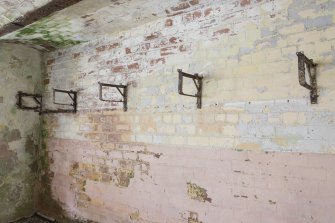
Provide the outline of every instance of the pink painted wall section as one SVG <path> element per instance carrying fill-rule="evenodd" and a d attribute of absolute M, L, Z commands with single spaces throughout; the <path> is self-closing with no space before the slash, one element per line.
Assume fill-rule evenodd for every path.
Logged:
<path fill-rule="evenodd" d="M 293 222 L 297 223 L 318 222 L 332 222 L 335 217 L 335 193 L 334 189 L 335 177 L 335 156 L 326 154 L 273 153 L 237 151 L 222 149 L 212 149 L 176 147 L 164 147 L 153 145 L 144 145 L 134 144 L 115 151 L 102 151 L 99 144 L 78 140 L 53 139 L 48 142 L 50 150 L 50 156 L 53 161 L 51 169 L 54 173 L 52 184 L 55 198 L 59 200 L 71 214 L 103 223 L 120 222 L 226 222 L 232 223 L 243 222 L 267 223 L 272 222 Z"/>

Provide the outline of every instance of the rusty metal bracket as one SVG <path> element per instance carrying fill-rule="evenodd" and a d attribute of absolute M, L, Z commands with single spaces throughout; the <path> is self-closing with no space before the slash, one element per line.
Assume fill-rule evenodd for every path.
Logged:
<path fill-rule="evenodd" d="M 99 86 L 99 98 L 101 101 L 112 102 L 122 102 L 123 104 L 123 110 L 126 111 L 127 111 L 127 85 L 120 85 L 110 84 L 98 82 Z M 113 100 L 105 99 L 103 98 L 102 89 L 104 87 L 109 87 L 116 88 L 123 98 L 122 100 Z M 122 89 L 124 90 L 121 90 Z"/>
<path fill-rule="evenodd" d="M 74 107 L 71 109 L 63 109 L 51 110 L 49 109 L 43 110 L 43 102 L 42 104 L 43 99 L 42 95 L 38 94 L 34 94 L 24 93 L 20 91 L 17 94 L 17 102 L 16 104 L 19 109 L 26 110 L 32 110 L 35 112 L 39 112 L 40 115 L 44 114 L 53 113 L 76 113 L 77 111 L 77 92 L 73 91 L 68 91 L 56 89 L 53 89 L 53 103 L 59 105 L 65 105 Z M 68 94 L 71 99 L 74 102 L 70 104 L 65 104 L 56 102 L 55 97 L 56 92 L 64 93 Z M 24 105 L 23 99 L 24 97 L 28 97 L 33 98 L 37 105 L 33 107 Z"/>
<path fill-rule="evenodd" d="M 42 95 L 38 94 L 33 94 L 25 93 L 21 91 L 20 90 L 17 94 L 16 99 L 17 97 L 17 102 L 16 104 L 19 109 L 26 110 L 32 110 L 35 112 L 39 112 L 39 114 L 42 110 Z M 34 100 L 36 104 L 37 105 L 33 107 L 24 105 L 24 103 L 23 99 L 28 97 L 29 98 L 35 99 Z"/>
<path fill-rule="evenodd" d="M 57 89 L 53 89 L 53 103 L 57 105 L 70 106 L 73 108 L 71 109 L 59 109 L 53 110 L 47 109 L 41 112 L 44 114 L 57 113 L 76 113 L 77 111 L 77 92 L 75 91 L 69 90 L 71 91 Z M 72 101 L 72 103 L 68 104 L 67 104 L 56 102 L 56 93 L 63 93 L 68 95 Z"/>
<path fill-rule="evenodd" d="M 196 97 L 197 99 L 197 108 L 200 109 L 202 105 L 202 81 L 203 77 L 198 75 L 196 72 L 194 75 L 183 72 L 182 69 L 178 69 L 179 76 L 178 89 L 179 94 L 182 95 L 192 97 Z M 187 94 L 183 92 L 183 77 L 191 78 L 193 81 L 197 90 L 197 92 L 195 95 Z"/>
<path fill-rule="evenodd" d="M 317 102 L 318 96 L 317 87 L 316 70 L 317 64 L 314 63 L 312 59 L 307 58 L 304 54 L 304 52 L 297 52 L 298 60 L 298 70 L 299 84 L 309 90 L 310 90 L 310 99 L 312 104 L 316 104 Z M 306 66 L 308 73 L 310 82 L 309 85 L 306 81 L 306 73 L 305 75 Z"/>

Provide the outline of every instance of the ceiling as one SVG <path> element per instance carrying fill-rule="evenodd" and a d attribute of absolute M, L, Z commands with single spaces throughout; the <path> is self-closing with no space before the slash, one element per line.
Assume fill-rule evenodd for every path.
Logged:
<path fill-rule="evenodd" d="M 12 22 L 21 17 L 24 17 L 27 13 L 35 10 L 52 1 L 50 0 L 0 0 L 0 27 L 1 27 L 11 22 Z"/>
<path fill-rule="evenodd" d="M 169 16 L 174 12 L 174 7 L 180 3 L 192 5 L 199 1 L 171 0 L 166 1 L 156 0 L 83 0 L 77 3 L 18 30 L 0 37 L 0 41 L 11 42 L 18 42 L 34 46 L 36 48 L 50 50 L 74 45 L 97 38 L 102 35 L 107 35 L 129 29 L 157 19 Z M 32 7 L 38 7 L 48 3 L 51 0 L 7 0 L 9 1 L 0 0 L 3 13 L 11 21 L 29 11 L 34 9 Z M 23 12 L 18 13 L 16 9 Z"/>

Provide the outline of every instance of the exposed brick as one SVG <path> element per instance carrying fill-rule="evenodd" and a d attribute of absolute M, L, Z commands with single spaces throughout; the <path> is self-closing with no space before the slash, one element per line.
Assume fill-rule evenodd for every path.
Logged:
<path fill-rule="evenodd" d="M 51 59 L 47 60 L 47 65 L 51 65 L 55 63 L 55 59 Z"/>
<path fill-rule="evenodd" d="M 157 58 L 159 59 L 154 59 L 150 61 L 150 65 L 152 66 L 158 64 L 165 64 L 165 58 Z"/>
<path fill-rule="evenodd" d="M 165 22 L 165 26 L 167 26 L 168 27 L 173 25 L 173 20 L 171 19 L 167 19 Z"/>
<path fill-rule="evenodd" d="M 175 7 L 171 7 L 171 10 L 174 11 L 178 11 L 186 9 L 190 7 L 189 3 L 185 2 L 180 3 L 179 5 Z"/>
<path fill-rule="evenodd" d="M 169 40 L 170 43 L 177 43 L 177 40 L 179 40 L 175 37 L 171 37 Z"/>
<path fill-rule="evenodd" d="M 131 49 L 130 48 L 126 48 L 125 50 L 126 54 L 130 54 L 131 53 Z"/>
<path fill-rule="evenodd" d="M 112 67 L 112 72 L 117 73 L 124 71 L 125 67 L 123 66 L 114 66 L 116 67 Z"/>
<path fill-rule="evenodd" d="M 163 56 L 170 55 L 175 53 L 174 49 L 179 48 L 176 46 L 169 46 L 171 47 L 166 47 L 161 49 L 160 52 L 161 52 L 161 56 Z"/>
<path fill-rule="evenodd" d="M 210 15 L 213 11 L 213 9 L 211 8 L 209 8 L 205 10 L 204 13 L 205 17 Z"/>
<path fill-rule="evenodd" d="M 214 36 L 223 35 L 221 34 L 229 33 L 230 29 L 229 28 L 225 28 L 214 32 L 213 35 Z"/>
<path fill-rule="evenodd" d="M 74 53 L 73 56 L 74 59 L 76 59 L 80 57 L 82 53 Z"/>
<path fill-rule="evenodd" d="M 197 5 L 199 4 L 199 0 L 192 0 L 188 2 L 192 5 L 192 6 Z"/>
<path fill-rule="evenodd" d="M 113 49 L 118 47 L 121 45 L 118 43 L 113 43 L 108 45 L 108 49 Z"/>
<path fill-rule="evenodd" d="M 201 17 L 202 16 L 202 12 L 201 11 L 197 11 L 193 13 L 193 19 L 197 19 Z"/>
<path fill-rule="evenodd" d="M 242 7 L 250 4 L 250 0 L 240 0 L 240 4 Z"/>
<path fill-rule="evenodd" d="M 106 50 L 107 46 L 104 45 L 96 48 L 96 52 L 102 52 Z"/>
<path fill-rule="evenodd" d="M 116 65 L 120 62 L 118 58 L 114 59 L 106 61 L 106 64 L 109 65 Z"/>
<path fill-rule="evenodd" d="M 135 63 L 127 65 L 128 69 L 139 69 L 139 64 L 138 63 Z"/>
<path fill-rule="evenodd" d="M 150 40 L 157 39 L 160 35 L 160 33 L 156 32 L 155 32 L 150 35 L 145 37 L 145 40 Z"/>
<path fill-rule="evenodd" d="M 115 48 L 119 46 L 119 43 L 113 43 L 111 44 L 100 46 L 96 48 L 96 52 L 102 52 L 106 50 L 109 50 Z"/>

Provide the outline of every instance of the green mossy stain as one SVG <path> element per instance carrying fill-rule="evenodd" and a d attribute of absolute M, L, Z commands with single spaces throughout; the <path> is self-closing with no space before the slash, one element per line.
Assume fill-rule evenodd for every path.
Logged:
<path fill-rule="evenodd" d="M 10 184 L 6 183 L 3 183 L 0 187 L 0 196 L 1 198 L 5 198 L 10 190 Z M 0 207 L 2 207 L 2 205 L 7 205 L 4 203 L 0 203 Z"/>
<path fill-rule="evenodd" d="M 19 217 L 31 215 L 34 211 L 33 209 L 34 205 L 34 186 L 36 178 L 32 176 L 27 177 L 27 176 L 25 171 L 21 171 L 13 175 L 8 175 L 5 180 L 6 181 L 0 187 L 0 195 L 1 201 L 5 201 L 0 203 L 0 215 L 2 218 L 1 220 L 7 219 L 12 220 Z M 19 182 L 17 180 L 18 176 L 23 180 Z"/>
<path fill-rule="evenodd" d="M 40 123 L 38 127 L 38 134 L 40 138 L 40 146 L 41 144 L 43 145 L 45 140 L 49 137 L 49 133 L 47 127 L 46 128 L 47 124 L 46 121 L 42 118 L 41 117 Z"/>
<path fill-rule="evenodd" d="M 37 128 L 39 139 L 38 161 L 37 162 L 39 179 L 37 187 L 39 192 L 37 199 L 37 210 L 48 216 L 52 217 L 63 223 L 73 222 L 75 221 L 69 220 L 66 216 L 66 214 L 62 208 L 57 201 L 53 199 L 51 187 L 51 183 L 54 173 L 50 172 L 50 168 L 49 164 L 51 161 L 48 155 L 46 142 L 49 138 L 49 132 L 47 127 L 48 125 L 45 119 L 41 116 L 39 124 Z"/>
<path fill-rule="evenodd" d="M 70 22 L 62 20 L 58 21 L 49 17 L 47 17 L 28 26 L 17 31 L 15 37 L 21 38 L 24 37 L 31 37 L 30 41 L 34 44 L 45 46 L 50 46 L 56 48 L 77 45 L 85 41 L 73 40 L 70 33 L 66 34 L 67 33 L 58 31 L 62 28 L 70 27 Z"/>
<path fill-rule="evenodd" d="M 12 115 L 16 115 L 17 111 L 17 110 L 16 106 L 13 106 L 10 112 Z"/>
<path fill-rule="evenodd" d="M 3 140 L 7 142 L 12 142 L 21 139 L 21 134 L 19 130 L 18 129 L 14 129 L 12 130 L 7 126 L 0 126 L 0 140 Z"/>
<path fill-rule="evenodd" d="M 9 64 L 11 69 L 14 69 L 19 68 L 23 66 L 23 61 L 17 57 L 16 56 L 12 56 L 10 59 Z"/>
<path fill-rule="evenodd" d="M 15 211 L 14 217 L 15 216 L 29 216 L 34 212 L 32 203 L 30 200 L 29 202 L 25 202 L 20 204 L 16 206 Z"/>
<path fill-rule="evenodd" d="M 10 134 L 10 130 L 8 126 L 2 125 L 0 127 L 0 139 L 4 140 L 4 141 L 8 142 L 8 140 L 7 140 Z"/>
<path fill-rule="evenodd" d="M 4 125 L 0 125 L 0 198 L 0 208 L 0 212 L 1 220 L 12 220 L 20 217 L 29 215 L 34 212 L 35 188 L 37 177 L 37 168 L 33 171 L 29 171 L 25 162 L 19 161 L 15 149 L 10 149 L 9 143 L 22 139 L 20 129 L 12 129 L 8 126 Z M 36 134 L 32 133 L 32 134 L 22 138 L 26 139 L 25 150 L 29 153 L 33 146 L 38 147 L 34 141 Z M 32 164 L 36 158 L 36 156 L 32 156 Z"/>
<path fill-rule="evenodd" d="M 25 148 L 26 152 L 30 154 L 35 157 L 38 150 L 38 145 L 36 144 L 32 135 L 28 135 L 26 138 Z"/>

